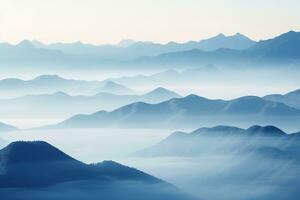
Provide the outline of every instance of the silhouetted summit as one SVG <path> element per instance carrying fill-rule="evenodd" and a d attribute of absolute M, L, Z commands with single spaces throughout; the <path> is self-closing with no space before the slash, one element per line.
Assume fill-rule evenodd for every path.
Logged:
<path fill-rule="evenodd" d="M 158 179 L 135 169 L 124 166 L 112 161 L 108 161 L 92 165 L 88 165 L 76 160 L 48 143 L 42 141 L 26 142 L 21 141 L 11 143 L 0 151 L 0 168 L 5 170 L 0 170 L 0 187 L 24 187 L 41 186 L 71 181 L 88 180 L 100 181 L 119 180 L 136 180 L 156 183 L 163 182 Z"/>
<path fill-rule="evenodd" d="M 14 164 L 28 163 L 35 162 L 40 162 L 57 161 L 72 160 L 72 158 L 58 149 L 47 143 L 42 141 L 33 141 L 31 142 L 13 142 L 11 143 L 6 147 L 1 150 L 0 153 L 1 164 L 9 164 L 7 165 Z"/>
<path fill-rule="evenodd" d="M 122 165 L 113 161 L 104 161 L 100 163 L 92 164 L 86 164 L 74 159 L 48 143 L 42 141 L 26 142 L 21 141 L 11 143 L 0 151 L 0 197 L 6 200 L 13 200 L 17 199 L 24 200 L 31 199 L 38 200 L 42 199 L 53 200 L 69 199 L 80 200 L 84 200 L 88 199 L 93 200 L 104 198 L 110 200 L 128 199 L 137 200 L 143 199 L 150 200 L 163 200 L 168 199 L 181 200 L 194 199 L 170 184 L 136 169 Z"/>
<path fill-rule="evenodd" d="M 274 126 L 260 126 L 256 125 L 251 127 L 246 130 L 245 131 L 246 134 L 253 135 L 270 136 L 286 136 L 287 134 L 285 132 L 278 128 Z"/>

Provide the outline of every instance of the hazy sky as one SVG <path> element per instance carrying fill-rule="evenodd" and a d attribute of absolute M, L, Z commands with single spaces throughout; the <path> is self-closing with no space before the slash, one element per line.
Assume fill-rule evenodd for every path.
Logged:
<path fill-rule="evenodd" d="M 0 41 L 6 41 L 14 43 L 24 39 L 36 39 L 47 43 L 60 41 L 67 42 L 79 41 L 98 44 L 105 43 L 114 43 L 124 38 L 130 38 L 143 41 L 148 40 L 160 42 L 166 42 L 171 40 L 181 42 L 189 40 L 197 40 L 209 37 L 219 33 L 232 34 L 239 32 L 245 34 L 254 39 L 265 39 L 293 29 L 300 32 L 300 0 L 0 0 Z"/>

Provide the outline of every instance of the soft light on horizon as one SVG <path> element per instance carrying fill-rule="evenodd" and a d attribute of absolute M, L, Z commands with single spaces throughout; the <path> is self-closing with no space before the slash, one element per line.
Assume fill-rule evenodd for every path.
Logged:
<path fill-rule="evenodd" d="M 126 0 L 128 1 L 114 0 L 107 1 L 101 0 L 78 0 L 74 1 L 70 0 L 28 0 L 24 1 L 16 0 L 0 0 L 0 41 L 4 42 L 17 43 L 25 39 L 34 40 L 38 40 L 45 43 L 62 42 L 73 42 L 78 41 L 95 44 L 114 43 L 127 38 L 139 41 L 151 41 L 163 43 L 171 41 L 181 42 L 204 39 L 222 33 L 226 35 L 232 35 L 238 32 L 243 34 L 255 40 L 266 39 L 291 30 L 300 31 L 300 16 L 299 12 L 300 6 L 300 2 L 296 0 L 277 0 L 276 2 L 269 0 L 263 2 L 258 0 L 247 1 L 239 0 L 187 0 L 183 1 L 179 0 Z"/>

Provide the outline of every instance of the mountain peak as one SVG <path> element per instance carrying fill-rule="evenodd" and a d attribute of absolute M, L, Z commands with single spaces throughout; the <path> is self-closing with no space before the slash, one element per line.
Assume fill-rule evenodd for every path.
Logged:
<path fill-rule="evenodd" d="M 27 40 L 23 40 L 17 44 L 18 47 L 27 48 L 34 48 L 34 46 L 31 41 Z"/>
<path fill-rule="evenodd" d="M 53 80 L 62 79 L 60 76 L 56 75 L 41 75 L 33 79 L 36 80 L 47 80 L 52 79 Z"/>
<path fill-rule="evenodd" d="M 204 127 L 198 129 L 190 133 L 193 135 L 197 135 L 203 133 L 217 133 L 221 134 L 225 133 L 227 134 L 225 135 L 230 134 L 240 133 L 245 130 L 237 127 L 232 126 L 218 125 L 220 126 L 215 126 L 210 128 Z"/>
<path fill-rule="evenodd" d="M 117 42 L 117 46 L 125 48 L 128 47 L 136 42 L 137 41 L 135 41 L 131 39 L 122 39 L 118 44 Z"/>
<path fill-rule="evenodd" d="M 55 96 L 60 96 L 64 97 L 69 96 L 68 94 L 62 91 L 58 91 L 52 94 Z"/>
<path fill-rule="evenodd" d="M 226 37 L 225 34 L 221 33 L 220 33 L 216 36 L 221 37 Z"/>
<path fill-rule="evenodd" d="M 290 35 L 295 34 L 297 34 L 297 32 L 293 30 L 291 30 L 286 33 L 286 34 Z"/>
<path fill-rule="evenodd" d="M 286 39 L 291 39 L 298 38 L 300 36 L 300 32 L 298 32 L 291 30 L 291 31 L 284 33 L 275 38 L 276 40 L 276 38 L 279 39 L 277 38 Z"/>
<path fill-rule="evenodd" d="M 72 159 L 72 158 L 53 146 L 46 142 L 42 141 L 34 141 L 30 142 L 20 141 L 16 141 L 18 142 L 13 142 L 1 150 L 0 151 L 0 160 L 4 160 L 7 164 L 13 164 L 30 162 L 55 161 L 64 160 L 68 160 Z"/>
<path fill-rule="evenodd" d="M 264 126 L 254 125 L 256 126 L 249 127 L 246 131 L 247 134 L 256 135 L 273 136 L 282 136 L 286 135 L 286 133 L 280 129 L 274 126 L 268 125 L 270 126 Z"/>
<path fill-rule="evenodd" d="M 247 101 L 252 102 L 250 101 L 255 102 L 264 102 L 265 100 L 257 96 L 242 96 L 244 97 L 240 97 L 236 99 L 230 100 L 233 101 L 245 101 L 249 102 Z"/>
<path fill-rule="evenodd" d="M 122 85 L 112 81 L 107 81 L 104 86 L 105 87 L 109 87 L 122 86 Z"/>
<path fill-rule="evenodd" d="M 151 95 L 155 94 L 160 95 L 171 94 L 175 96 L 179 97 L 181 96 L 176 93 L 172 91 L 162 87 L 158 87 L 147 93 L 147 95 L 153 94 Z"/>
<path fill-rule="evenodd" d="M 231 37 L 234 37 L 242 39 L 251 40 L 252 41 L 250 38 L 238 32 L 238 33 L 235 34 Z"/>

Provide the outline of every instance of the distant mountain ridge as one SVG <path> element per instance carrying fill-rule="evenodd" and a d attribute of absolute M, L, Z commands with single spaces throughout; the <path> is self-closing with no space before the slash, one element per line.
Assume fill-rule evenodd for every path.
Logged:
<path fill-rule="evenodd" d="M 300 62 L 299 48 L 300 32 L 290 31 L 270 39 L 256 42 L 240 34 L 225 37 L 223 34 L 208 39 L 197 42 L 178 43 L 172 42 L 165 44 L 160 44 L 149 42 L 135 42 L 126 47 L 122 47 L 111 45 L 92 45 L 79 42 L 67 44 L 61 43 L 46 45 L 37 42 L 23 41 L 17 45 L 13 45 L 5 43 L 0 44 L 0 53 L 4 58 L 1 63 L 1 65 L 30 67 L 42 65 L 44 67 L 55 67 L 59 66 L 70 67 L 83 67 L 88 63 L 91 70 L 100 66 L 114 66 L 118 67 L 123 66 L 134 68 L 144 66 L 171 67 L 195 66 L 211 64 L 227 66 L 237 66 L 242 65 L 251 66 L 259 64 L 262 65 L 284 65 L 295 66 Z"/>
<path fill-rule="evenodd" d="M 62 51 L 63 53 L 80 55 L 81 54 L 97 55 L 98 54 L 105 59 L 110 59 L 115 57 L 115 59 L 120 59 L 121 54 L 126 55 L 123 59 L 127 58 L 131 59 L 136 58 L 140 56 L 151 56 L 158 55 L 164 53 L 170 52 L 187 50 L 194 49 L 199 49 L 207 51 L 215 50 L 221 48 L 227 48 L 239 50 L 248 48 L 254 45 L 256 42 L 241 34 L 237 32 L 237 34 L 230 36 L 225 36 L 224 34 L 220 34 L 216 36 L 198 41 L 191 41 L 184 43 L 168 42 L 170 43 L 163 44 L 151 42 L 142 42 L 140 41 L 136 42 L 132 40 L 123 40 L 115 46 L 113 45 L 98 45 L 84 44 L 80 42 L 70 43 L 60 43 L 45 45 L 37 41 L 32 42 L 37 45 L 35 46 L 42 48 Z"/>
<path fill-rule="evenodd" d="M 290 31 L 274 38 L 267 40 L 263 40 L 258 42 L 251 47 L 247 49 L 243 50 L 239 50 L 226 48 L 220 48 L 216 50 L 208 52 L 200 49 L 196 49 L 183 51 L 179 52 L 171 52 L 157 56 L 148 57 L 146 56 L 137 59 L 131 62 L 131 64 L 142 65 L 154 65 L 158 64 L 161 66 L 172 65 L 177 66 L 190 65 L 209 64 L 224 65 L 228 66 L 230 65 L 245 64 L 247 65 L 264 64 L 270 65 L 271 64 L 275 65 L 286 64 L 292 65 L 300 62 L 299 45 L 300 47 L 300 32 Z"/>
<path fill-rule="evenodd" d="M 50 93 L 54 93 L 60 91 L 73 94 L 84 94 L 93 95 L 100 92 L 109 92 L 115 94 L 122 94 L 127 93 L 132 94 L 136 92 L 125 86 L 109 80 L 101 81 L 91 81 L 71 79 L 64 78 L 57 75 L 42 75 L 35 78 L 29 80 L 25 80 L 14 78 L 8 78 L 0 80 L 0 94 L 7 99 L 7 98 L 11 98 L 33 94 L 31 95 Z"/>
<path fill-rule="evenodd" d="M 246 129 L 242 129 L 237 127 L 227 126 L 217 126 L 209 128 L 200 128 L 190 133 L 180 132 L 175 132 L 160 142 L 146 149 L 133 153 L 133 156 L 149 157 L 164 156 L 197 156 L 205 153 L 220 151 L 219 153 L 229 151 L 233 154 L 238 153 L 254 153 L 270 156 L 274 153 L 279 153 L 281 157 L 279 158 L 289 159 L 294 156 L 298 158 L 299 158 L 298 154 L 300 150 L 296 148 L 300 142 L 300 137 L 299 133 L 294 133 L 288 134 L 274 126 L 261 126 L 255 125 Z M 294 155 L 290 157 L 289 154 Z"/>
<path fill-rule="evenodd" d="M 162 88 L 157 88 L 143 94 L 132 94 L 134 91 L 126 87 L 112 83 L 115 86 L 111 87 L 106 85 L 100 88 L 103 91 L 108 91 L 106 92 L 101 92 L 94 95 L 77 95 L 73 96 L 63 92 L 57 92 L 50 94 L 28 95 L 15 98 L 5 99 L 0 99 L 0 117 L 5 118 L 16 117 L 21 118 L 25 117 L 32 118 L 42 118 L 57 117 L 63 119 L 79 113 L 92 113 L 98 110 L 112 110 L 125 105 L 139 101 L 142 101 L 150 103 L 157 103 L 171 99 L 181 97 L 180 95 L 172 91 Z M 92 90 L 94 92 L 101 91 L 97 88 Z M 108 92 L 120 93 L 121 94 L 113 94 Z M 33 104 L 36 109 L 31 109 Z M 132 93 L 130 94 L 123 94 L 125 93 Z"/>
<path fill-rule="evenodd" d="M 276 119 L 280 121 L 285 119 L 296 120 L 300 117 L 300 110 L 288 106 L 284 104 L 270 101 L 254 96 L 247 96 L 231 100 L 209 99 L 195 95 L 191 95 L 181 98 L 176 98 L 156 104 L 149 104 L 142 102 L 138 102 L 124 106 L 110 112 L 97 112 L 91 115 L 78 115 L 70 118 L 52 127 L 62 128 L 83 127 L 81 128 L 96 127 L 128 127 L 155 128 L 180 126 L 185 127 L 185 126 L 192 127 L 197 123 L 202 122 L 207 122 L 212 119 L 214 123 L 234 122 L 234 121 L 238 122 L 244 119 L 246 123 L 255 122 L 275 122 Z"/>

